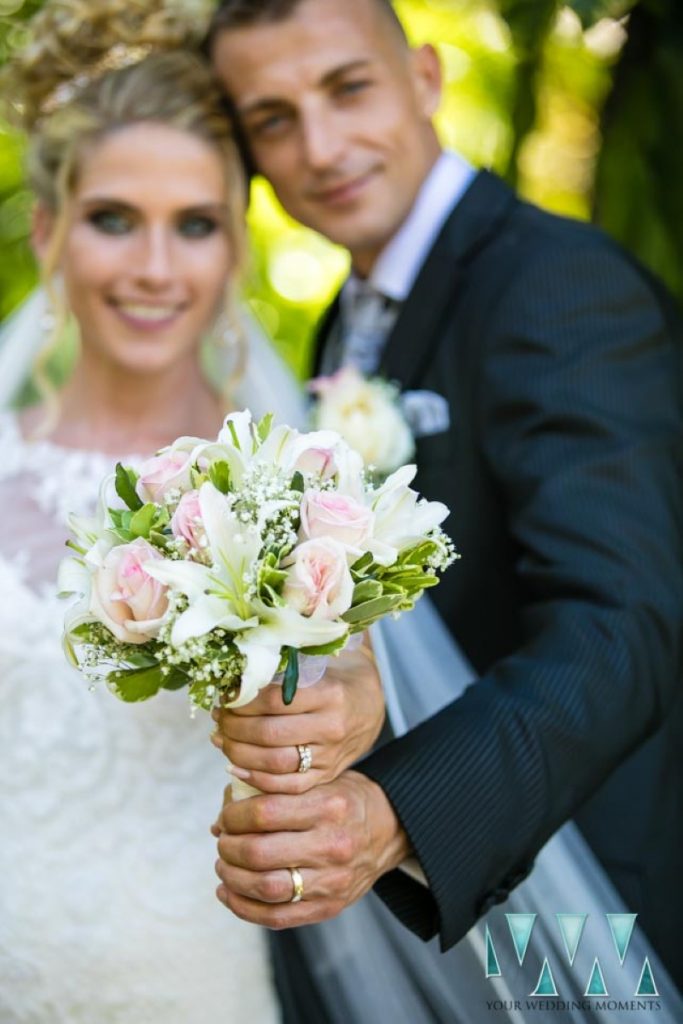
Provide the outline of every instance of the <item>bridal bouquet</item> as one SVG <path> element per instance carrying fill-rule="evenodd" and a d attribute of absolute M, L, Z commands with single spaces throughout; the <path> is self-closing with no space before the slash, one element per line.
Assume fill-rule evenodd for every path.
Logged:
<path fill-rule="evenodd" d="M 281 673 L 285 703 L 292 702 L 300 672 L 321 675 L 319 659 L 341 651 L 352 637 L 386 615 L 410 609 L 424 589 L 438 583 L 437 571 L 445 569 L 455 557 L 452 544 L 439 527 L 449 511 L 443 504 L 421 500 L 410 487 L 416 467 L 404 467 L 376 488 L 367 481 L 360 457 L 333 431 L 301 433 L 285 425 L 273 427 L 270 415 L 256 425 L 248 411 L 229 415 L 216 441 L 183 437 L 135 470 L 121 465 L 102 485 L 97 515 L 91 519 L 71 517 L 73 557 L 65 560 L 60 571 L 60 592 L 78 596 L 65 618 L 66 653 L 92 683 L 104 677 L 111 690 L 125 701 L 145 700 L 163 689 L 188 688 L 192 704 L 209 709 L 215 704 L 243 706 Z"/>

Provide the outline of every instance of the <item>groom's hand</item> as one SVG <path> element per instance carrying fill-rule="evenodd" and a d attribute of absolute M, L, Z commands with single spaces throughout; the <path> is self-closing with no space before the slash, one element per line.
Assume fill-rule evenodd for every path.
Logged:
<path fill-rule="evenodd" d="M 233 803 L 228 794 L 216 828 L 220 833 L 216 871 L 222 883 L 217 890 L 217 897 L 239 917 L 274 930 L 318 922 L 334 916 L 366 893 L 381 875 L 397 867 L 411 853 L 409 841 L 381 787 L 356 771 L 346 771 L 338 780 L 301 795 L 263 795 Z M 290 868 L 298 867 L 303 883 L 303 899 L 292 904 L 293 882 Z"/>
<path fill-rule="evenodd" d="M 385 713 L 382 685 L 371 654 L 366 648 L 345 652 L 331 660 L 324 677 L 313 686 L 299 688 L 291 705 L 284 705 L 281 685 L 267 686 L 250 705 L 235 710 L 225 709 L 213 713 L 218 727 L 212 739 L 230 760 L 235 775 L 263 792 L 299 794 L 333 780 L 372 748 L 381 730 Z M 302 762 L 298 747 L 308 747 L 312 764 L 306 772 L 299 771 Z"/>

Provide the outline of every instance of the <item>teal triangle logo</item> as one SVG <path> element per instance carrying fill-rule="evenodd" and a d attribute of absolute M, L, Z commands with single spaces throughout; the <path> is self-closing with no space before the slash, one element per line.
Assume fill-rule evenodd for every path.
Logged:
<path fill-rule="evenodd" d="M 654 979 L 651 967 L 649 962 L 649 958 L 646 957 L 643 966 L 639 982 L 635 996 L 640 997 L 655 997 L 659 996 Z"/>
<path fill-rule="evenodd" d="M 629 913 L 623 913 L 621 914 L 606 914 L 612 935 L 615 947 L 619 958 L 620 965 L 623 965 L 632 935 L 636 919 L 638 915 Z"/>
<path fill-rule="evenodd" d="M 558 996 L 558 992 L 555 984 L 553 975 L 547 959 L 545 957 L 535 990 L 529 995 L 542 997 L 553 996 Z"/>
<path fill-rule="evenodd" d="M 593 966 L 588 984 L 583 996 L 596 996 L 605 997 L 609 994 L 606 987 L 600 963 L 596 956 Z"/>
<path fill-rule="evenodd" d="M 531 936 L 537 915 L 534 913 L 520 913 L 516 914 L 505 914 L 517 955 L 519 966 L 523 965 L 524 960 Z"/>
<path fill-rule="evenodd" d="M 488 925 L 487 924 L 485 930 L 486 952 L 486 978 L 499 977 L 502 975 L 493 942 Z"/>
<path fill-rule="evenodd" d="M 556 913 L 556 916 L 561 933 L 570 966 L 573 965 L 576 954 L 583 932 L 585 924 L 587 918 L 587 914 Z"/>

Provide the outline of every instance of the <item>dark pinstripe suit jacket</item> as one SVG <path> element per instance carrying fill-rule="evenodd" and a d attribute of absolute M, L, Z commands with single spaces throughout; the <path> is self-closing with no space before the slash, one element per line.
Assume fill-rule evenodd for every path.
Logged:
<path fill-rule="evenodd" d="M 430 882 L 430 893 L 398 871 L 382 878 L 376 889 L 394 912 L 423 938 L 439 932 L 444 949 L 459 940 L 479 916 L 526 876 L 542 843 L 567 819 L 573 816 L 674 974 L 683 985 L 683 945 L 673 930 L 683 918 L 683 707 L 681 677 L 683 602 L 683 437 L 681 335 L 667 296 L 615 244 L 591 227 L 563 220 L 522 202 L 498 179 L 482 171 L 458 204 L 432 250 L 386 348 L 382 372 L 403 386 L 441 392 L 451 404 L 451 429 L 418 442 L 419 489 L 431 499 L 445 501 L 453 511 L 446 525 L 462 556 L 434 593 L 439 610 L 482 677 L 461 699 L 413 732 L 373 753 L 360 768 L 381 785 L 399 814 Z"/>

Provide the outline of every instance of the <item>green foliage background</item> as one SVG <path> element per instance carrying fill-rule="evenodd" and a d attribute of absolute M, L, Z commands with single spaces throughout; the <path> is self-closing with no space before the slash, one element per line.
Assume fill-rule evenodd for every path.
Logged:
<path fill-rule="evenodd" d="M 477 166 L 489 166 L 510 180 L 525 196 L 557 212 L 596 220 L 658 273 L 683 298 L 683 7 L 678 0 L 578 0 L 565 5 L 553 0 L 395 0 L 413 43 L 433 42 L 440 52 L 445 74 L 445 97 L 438 124 L 444 144 L 458 149 Z M 264 182 L 255 182 L 249 218 L 254 253 L 245 288 L 247 300 L 290 362 L 302 374 L 306 372 L 312 327 L 348 270 L 347 255 L 285 217 Z M 27 243 L 31 199 L 22 185 L 22 143 L 0 122 L 0 319 L 6 315 L 35 282 L 36 272 Z M 0 63 L 22 42 L 25 23 L 43 0 L 0 0 Z"/>

